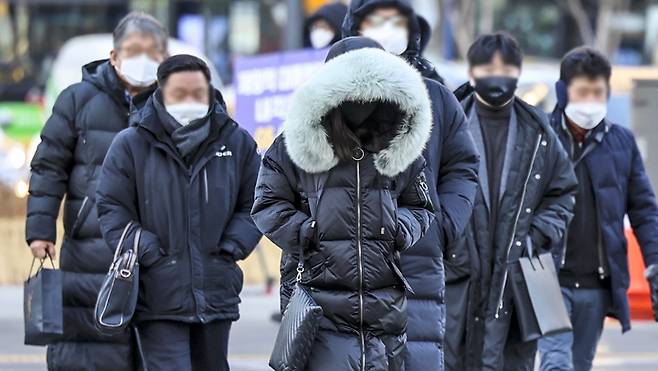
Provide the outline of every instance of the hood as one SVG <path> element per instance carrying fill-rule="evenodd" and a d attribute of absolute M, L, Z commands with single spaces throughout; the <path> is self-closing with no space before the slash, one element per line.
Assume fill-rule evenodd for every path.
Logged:
<path fill-rule="evenodd" d="M 120 103 L 125 104 L 125 89 L 114 68 L 108 59 L 104 59 L 88 63 L 82 67 L 82 80 L 90 83 L 111 96 Z"/>
<path fill-rule="evenodd" d="M 317 11 L 307 18 L 304 24 L 304 47 L 311 47 L 310 36 L 310 26 L 316 21 L 320 19 L 325 20 L 332 28 L 335 33 L 335 37 L 330 44 L 331 45 L 341 39 L 341 25 L 347 12 L 347 6 L 341 3 L 332 3 L 320 7 Z"/>
<path fill-rule="evenodd" d="M 343 37 L 354 36 L 359 36 L 358 27 L 365 17 L 376 8 L 386 6 L 391 6 L 399 9 L 401 13 L 407 15 L 409 19 L 409 41 L 407 49 L 404 55 L 406 59 L 421 55 L 421 30 L 418 19 L 409 0 L 352 0 L 342 25 L 342 33 Z"/>
<path fill-rule="evenodd" d="M 120 105 L 127 105 L 125 97 L 125 87 L 108 59 L 92 61 L 82 67 L 82 81 L 90 83 L 109 95 Z M 151 95 L 158 85 L 154 83 L 153 85 L 147 88 L 142 92 L 134 97 L 133 100 L 144 101 L 147 97 Z"/>
<path fill-rule="evenodd" d="M 416 15 L 417 20 L 419 29 L 419 54 L 423 53 L 429 43 L 431 37 L 432 31 L 431 27 L 429 23 L 425 18 L 420 15 Z"/>
<path fill-rule="evenodd" d="M 316 74 L 295 92 L 292 98 L 289 112 L 283 126 L 283 133 L 287 151 L 291 159 L 298 167 L 307 172 L 314 173 L 328 171 L 338 163 L 338 159 L 322 123 L 325 117 L 331 110 L 340 106 L 344 102 L 383 102 L 393 105 L 400 113 L 399 127 L 387 146 L 374 154 L 374 166 L 380 174 L 392 177 L 402 172 L 421 155 L 425 145 L 429 138 L 432 125 L 432 115 L 430 102 L 427 90 L 420 74 L 402 59 L 377 48 L 370 47 L 355 49 L 345 48 L 345 43 L 351 42 L 355 43 L 366 38 L 344 39 L 331 48 L 342 48 L 344 52 L 336 54 L 318 70 Z"/>

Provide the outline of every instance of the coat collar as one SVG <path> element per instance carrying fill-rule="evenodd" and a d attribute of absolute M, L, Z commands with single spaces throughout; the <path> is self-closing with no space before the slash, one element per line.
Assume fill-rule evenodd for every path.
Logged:
<path fill-rule="evenodd" d="M 296 91 L 292 98 L 288 115 L 283 125 L 283 133 L 287 151 L 292 161 L 301 169 L 310 173 L 317 173 L 331 170 L 338 162 L 338 158 L 335 154 L 322 122 L 326 114 L 346 101 L 360 101 L 365 102 L 382 101 L 396 105 L 402 114 L 402 118 L 398 132 L 386 147 L 374 155 L 375 167 L 380 174 L 392 177 L 402 172 L 421 155 L 425 145 L 429 138 L 432 125 L 432 114 L 428 92 L 421 75 L 401 58 L 379 49 L 366 48 L 350 51 L 336 57 L 323 65 L 311 79 Z"/>

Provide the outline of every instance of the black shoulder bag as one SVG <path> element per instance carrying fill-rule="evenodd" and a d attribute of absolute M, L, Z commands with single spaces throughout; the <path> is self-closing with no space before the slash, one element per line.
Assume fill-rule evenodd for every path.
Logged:
<path fill-rule="evenodd" d="M 297 268 L 296 284 L 287 306 L 283 314 L 281 323 L 270 359 L 269 364 L 275 371 L 301 371 L 305 370 L 323 313 L 322 309 L 300 283 L 304 271 L 303 256 L 303 247 L 300 243 L 299 260 Z"/>
<path fill-rule="evenodd" d="M 135 311 L 138 296 L 139 278 L 138 250 L 141 233 L 141 227 L 135 233 L 133 248 L 123 252 L 123 242 L 130 229 L 135 226 L 131 221 L 124 229 L 115 251 L 113 262 L 99 292 L 94 311 L 96 326 L 102 332 L 108 334 L 114 334 L 123 332 L 129 324 Z"/>
<path fill-rule="evenodd" d="M 523 341 L 531 341 L 542 337 L 573 330 L 562 296 L 553 258 L 550 253 L 542 253 L 535 255 L 532 250 L 532 242 L 528 237 L 527 248 L 528 256 L 521 257 L 510 266 L 511 286 L 515 311 Z"/>

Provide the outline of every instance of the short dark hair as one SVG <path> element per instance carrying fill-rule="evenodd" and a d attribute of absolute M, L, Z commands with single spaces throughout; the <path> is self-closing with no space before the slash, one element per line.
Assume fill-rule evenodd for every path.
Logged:
<path fill-rule="evenodd" d="M 211 82 L 211 75 L 208 65 L 201 59 L 192 55 L 180 54 L 169 57 L 160 64 L 157 71 L 157 79 L 160 86 L 164 85 L 170 75 L 177 72 L 192 71 L 197 71 L 202 72 L 208 82 Z"/>
<path fill-rule="evenodd" d="M 572 79 L 583 76 L 592 79 L 603 77 L 609 83 L 611 75 L 611 64 L 604 54 L 593 48 L 585 46 L 581 46 L 571 50 L 563 58 L 560 67 L 560 78 L 565 84 L 569 85 Z"/>
<path fill-rule="evenodd" d="M 516 66 L 520 68 L 522 64 L 522 51 L 516 39 L 508 33 L 499 31 L 494 33 L 480 35 L 469 48 L 466 56 L 470 67 L 490 63 L 493 59 L 495 55 L 498 51 L 504 63 Z"/>

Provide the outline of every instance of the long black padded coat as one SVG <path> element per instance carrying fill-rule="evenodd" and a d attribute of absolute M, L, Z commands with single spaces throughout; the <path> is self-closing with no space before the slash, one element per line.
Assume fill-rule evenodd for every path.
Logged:
<path fill-rule="evenodd" d="M 64 236 L 60 256 L 60 267 L 63 273 L 64 335 L 61 340 L 49 346 L 47 353 L 48 369 L 53 370 L 131 370 L 130 337 L 128 333 L 111 337 L 98 334 L 93 321 L 93 311 L 98 291 L 112 258 L 112 251 L 102 239 L 98 222 L 94 193 L 100 168 L 107 151 L 115 135 L 128 126 L 130 107 L 124 88 L 109 61 L 104 60 L 90 63 L 82 68 L 82 81 L 67 88 L 60 94 L 53 108 L 53 112 L 42 130 L 41 140 L 31 164 L 31 173 L 27 212 L 26 237 L 28 243 L 35 240 L 56 241 L 56 223 L 62 198 L 66 195 L 64 206 Z M 154 89 L 148 89 L 143 95 L 150 94 Z"/>
<path fill-rule="evenodd" d="M 401 370 L 404 357 L 406 317 L 405 281 L 399 270 L 399 253 L 416 243 L 427 230 L 433 218 L 431 202 L 422 170 L 424 163 L 421 154 L 430 132 L 432 120 L 428 95 L 420 74 L 401 59 L 376 48 L 352 49 L 349 41 L 343 40 L 331 48 L 344 48 L 344 53 L 327 62 L 310 81 L 297 91 L 293 98 L 283 133 L 265 155 L 261 166 L 252 216 L 260 230 L 283 250 L 282 307 L 286 304 L 294 283 L 289 265 L 296 265 L 296 252 L 302 248 L 305 270 L 300 281 L 324 310 L 325 315 L 306 370 Z M 380 117 L 379 127 L 393 128 L 396 133 L 383 149 L 373 152 L 356 150 L 352 161 L 339 161 L 333 150 L 332 141 L 321 122 L 328 112 L 344 102 L 379 102 L 379 108 L 390 104 L 400 112 L 399 116 Z"/>

